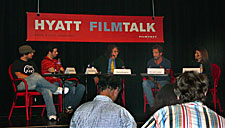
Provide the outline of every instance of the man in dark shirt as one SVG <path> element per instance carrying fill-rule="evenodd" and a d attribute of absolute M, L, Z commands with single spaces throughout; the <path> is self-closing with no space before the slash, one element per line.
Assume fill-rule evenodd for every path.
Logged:
<path fill-rule="evenodd" d="M 117 46 L 115 45 L 108 45 L 108 48 L 105 54 L 106 55 L 101 56 L 95 60 L 95 61 L 91 63 L 96 67 L 99 72 L 104 73 L 113 73 L 114 69 L 118 68 L 122 68 L 120 67 L 124 66 L 124 61 L 122 59 L 118 58 L 119 50 Z M 94 79 L 96 85 L 98 83 L 99 79 L 100 78 L 96 77 Z"/>
<path fill-rule="evenodd" d="M 154 101 L 154 99 L 151 88 L 155 88 L 155 86 L 159 86 L 157 87 L 159 88 L 170 82 L 170 78 L 169 76 L 165 76 L 159 77 L 161 76 L 155 77 L 151 77 L 151 75 L 148 79 L 143 81 L 142 86 L 143 84 L 143 89 L 148 102 L 151 107 Z M 162 56 L 163 52 L 163 48 L 159 45 L 154 45 L 152 49 L 153 49 L 153 58 L 149 60 L 147 64 L 147 68 L 163 68 L 165 69 L 165 73 L 168 74 L 170 73 L 171 64 L 170 61 Z"/>
<path fill-rule="evenodd" d="M 19 59 L 15 60 L 13 64 L 12 65 L 12 73 L 14 76 L 14 78 L 21 78 L 26 80 L 28 85 L 28 90 L 35 90 L 41 93 L 44 99 L 46 106 L 48 119 L 51 120 L 56 120 L 56 112 L 52 97 L 52 93 L 55 94 L 62 94 L 63 89 L 62 88 L 50 83 L 45 79 L 38 73 L 37 72 L 37 67 L 35 63 L 31 60 L 34 54 L 35 50 L 32 49 L 31 46 L 27 45 L 23 45 L 19 47 L 19 52 L 21 56 Z M 23 91 L 21 90 L 25 90 L 25 87 L 24 82 L 22 82 L 17 85 L 17 89 Z M 64 88 L 64 93 L 68 93 L 69 89 L 68 88 Z"/>

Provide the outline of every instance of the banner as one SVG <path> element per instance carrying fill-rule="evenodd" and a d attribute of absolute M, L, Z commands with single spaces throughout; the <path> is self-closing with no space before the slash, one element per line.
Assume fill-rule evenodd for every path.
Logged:
<path fill-rule="evenodd" d="M 38 17 L 37 13 L 27 12 L 27 41 L 50 41 L 73 42 L 147 42 L 159 42 L 164 43 L 163 36 L 163 17 L 157 17 L 153 20 L 151 16 L 122 16 L 100 15 L 90 15 L 68 14 L 42 13 Z"/>

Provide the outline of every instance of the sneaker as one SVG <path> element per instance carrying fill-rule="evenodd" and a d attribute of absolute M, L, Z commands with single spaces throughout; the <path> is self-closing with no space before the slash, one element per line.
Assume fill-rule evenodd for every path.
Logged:
<path fill-rule="evenodd" d="M 51 121 L 56 121 L 57 118 L 56 115 L 51 115 L 47 118 Z"/>
<path fill-rule="evenodd" d="M 58 87 L 57 90 L 52 94 L 62 94 L 63 88 L 62 87 Z M 69 92 L 69 88 L 68 87 L 64 87 L 64 94 L 67 94 Z"/>
<path fill-rule="evenodd" d="M 70 106 L 65 109 L 65 113 L 70 114 L 72 114 L 74 112 L 74 108 L 73 110 L 72 106 Z"/>

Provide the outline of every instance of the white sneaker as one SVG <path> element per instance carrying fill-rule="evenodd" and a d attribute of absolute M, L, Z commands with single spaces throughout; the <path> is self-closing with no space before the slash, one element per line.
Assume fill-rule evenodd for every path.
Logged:
<path fill-rule="evenodd" d="M 56 115 L 51 115 L 47 118 L 51 121 L 56 121 L 57 118 Z"/>
<path fill-rule="evenodd" d="M 57 95 L 58 94 L 62 94 L 63 88 L 62 87 L 58 87 L 57 89 L 53 94 Z M 64 87 L 64 94 L 67 94 L 69 92 L 69 88 L 68 87 Z"/>

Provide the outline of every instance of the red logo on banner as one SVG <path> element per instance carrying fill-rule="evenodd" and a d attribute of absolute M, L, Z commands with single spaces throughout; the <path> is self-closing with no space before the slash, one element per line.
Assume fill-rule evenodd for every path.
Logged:
<path fill-rule="evenodd" d="M 46 41 L 79 42 L 160 42 L 164 43 L 163 36 L 163 17 L 157 17 L 153 20 L 151 16 L 119 16 L 97 15 L 89 15 L 67 14 L 41 13 L 38 17 L 36 13 L 27 12 L 27 41 Z"/>

